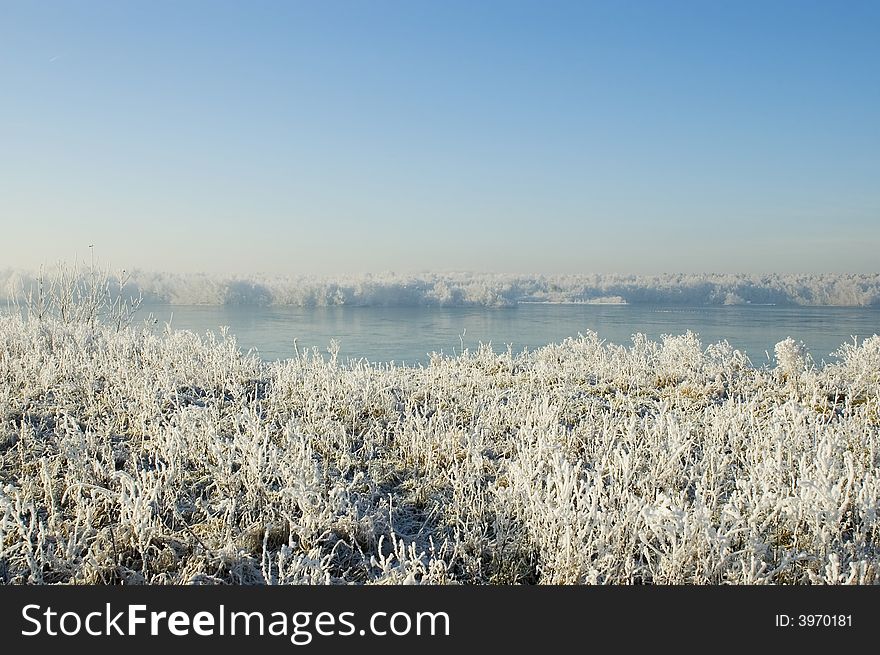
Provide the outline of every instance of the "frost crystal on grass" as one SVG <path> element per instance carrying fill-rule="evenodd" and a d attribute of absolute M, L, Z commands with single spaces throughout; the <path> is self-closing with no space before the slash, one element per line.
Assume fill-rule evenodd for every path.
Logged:
<path fill-rule="evenodd" d="M 778 343 L 774 347 L 777 364 L 781 373 L 787 377 L 797 378 L 806 368 L 808 356 L 806 346 L 802 342 L 798 342 L 790 337 Z"/>
<path fill-rule="evenodd" d="M 426 367 L 374 365 L 311 352 L 269 364 L 239 350 L 233 336 L 176 332 L 34 315 L 0 317 L 0 582 L 12 584 L 390 584 L 648 583 L 663 584 L 865 584 L 879 581 L 880 508 L 880 336 L 841 346 L 839 363 L 810 369 L 801 344 L 789 339 L 776 346 L 778 369 L 752 368 L 743 355 L 724 342 L 703 347 L 696 335 L 666 336 L 658 343 L 636 334 L 630 347 L 604 343 L 595 332 L 517 355 L 485 347 L 453 357 L 434 355 Z"/>

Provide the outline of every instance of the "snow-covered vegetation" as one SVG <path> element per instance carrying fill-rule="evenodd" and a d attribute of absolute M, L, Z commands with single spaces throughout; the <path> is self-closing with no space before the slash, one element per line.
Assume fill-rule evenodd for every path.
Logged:
<path fill-rule="evenodd" d="M 841 346 L 839 362 L 817 369 L 794 340 L 777 346 L 778 366 L 756 368 L 725 342 L 705 345 L 692 333 L 653 341 L 636 334 L 628 347 L 606 344 L 594 332 L 521 354 L 482 348 L 452 357 L 434 356 L 427 367 L 407 368 L 338 360 L 334 347 L 270 364 L 238 349 L 234 337 L 128 326 L 126 305 L 102 300 L 104 290 L 85 287 L 77 297 L 96 300 L 84 310 L 59 314 L 59 302 L 31 303 L 29 313 L 0 316 L 0 583 L 390 583 L 657 583 L 863 584 L 880 582 L 880 336 Z"/>
<path fill-rule="evenodd" d="M 469 273 L 431 273 L 408 275 L 390 273 L 329 278 L 303 277 L 181 275 L 136 271 L 126 275 L 123 286 L 126 294 L 142 295 L 145 302 L 184 305 L 221 305 L 225 304 L 319 306 L 346 304 L 355 305 L 502 306 L 523 302 L 576 302 L 682 304 L 749 304 L 867 306 L 880 306 L 880 274 L 766 275 L 741 275 L 727 274 L 642 276 L 626 275 L 512 275 Z M 40 274 L 7 270 L 0 272 L 0 300 L 22 300 L 39 285 Z M 113 278 L 112 283 L 120 287 L 119 278 Z"/>

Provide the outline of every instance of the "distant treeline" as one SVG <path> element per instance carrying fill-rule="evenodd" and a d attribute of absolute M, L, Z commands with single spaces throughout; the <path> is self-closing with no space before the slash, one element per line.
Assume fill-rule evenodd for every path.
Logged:
<path fill-rule="evenodd" d="M 133 271 L 124 275 L 111 276 L 112 284 L 125 295 L 142 295 L 144 302 L 182 305 L 397 306 L 509 306 L 520 302 L 706 305 L 774 304 L 781 305 L 880 306 L 880 274 L 668 274 L 648 276 L 611 274 L 561 275 L 527 275 L 472 273 L 368 274 L 327 277 L 293 276 L 230 276 L 195 274 L 179 274 Z M 39 287 L 40 274 L 7 270 L 0 272 L 0 299 L 23 301 Z M 46 270 L 44 284 L 50 284 L 52 271 Z"/>

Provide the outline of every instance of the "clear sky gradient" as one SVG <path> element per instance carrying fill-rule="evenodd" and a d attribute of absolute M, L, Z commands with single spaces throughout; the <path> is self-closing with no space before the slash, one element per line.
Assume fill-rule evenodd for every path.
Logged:
<path fill-rule="evenodd" d="M 95 254 L 116 267 L 184 272 L 299 273 L 448 270 L 516 272 L 877 272 L 880 255 L 880 2 L 661 2 L 363 1 L 337 2 L 12 2 L 0 0 L 0 267 L 28 268 Z"/>

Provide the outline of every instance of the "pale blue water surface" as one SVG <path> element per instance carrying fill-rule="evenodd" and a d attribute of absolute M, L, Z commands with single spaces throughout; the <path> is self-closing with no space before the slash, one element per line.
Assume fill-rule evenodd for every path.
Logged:
<path fill-rule="evenodd" d="M 332 339 L 338 340 L 340 360 L 365 358 L 370 361 L 412 365 L 428 362 L 431 351 L 453 355 L 465 348 L 474 349 L 482 342 L 491 344 L 495 351 L 532 349 L 592 330 L 609 343 L 630 344 L 633 333 L 641 332 L 656 340 L 664 334 L 698 333 L 704 346 L 726 339 L 732 346 L 745 352 L 755 366 L 766 365 L 776 343 L 790 336 L 805 343 L 816 362 L 832 361 L 831 353 L 854 336 L 861 339 L 880 332 L 880 308 L 843 307 L 722 306 L 686 307 L 631 305 L 584 305 L 521 304 L 511 307 L 390 307 L 190 306 L 151 305 L 141 308 L 141 318 L 151 313 L 162 324 L 169 321 L 172 328 L 203 332 L 227 326 L 243 350 L 255 349 L 264 360 L 284 359 L 295 356 L 294 339 L 300 351 L 314 347 L 325 354 Z"/>

